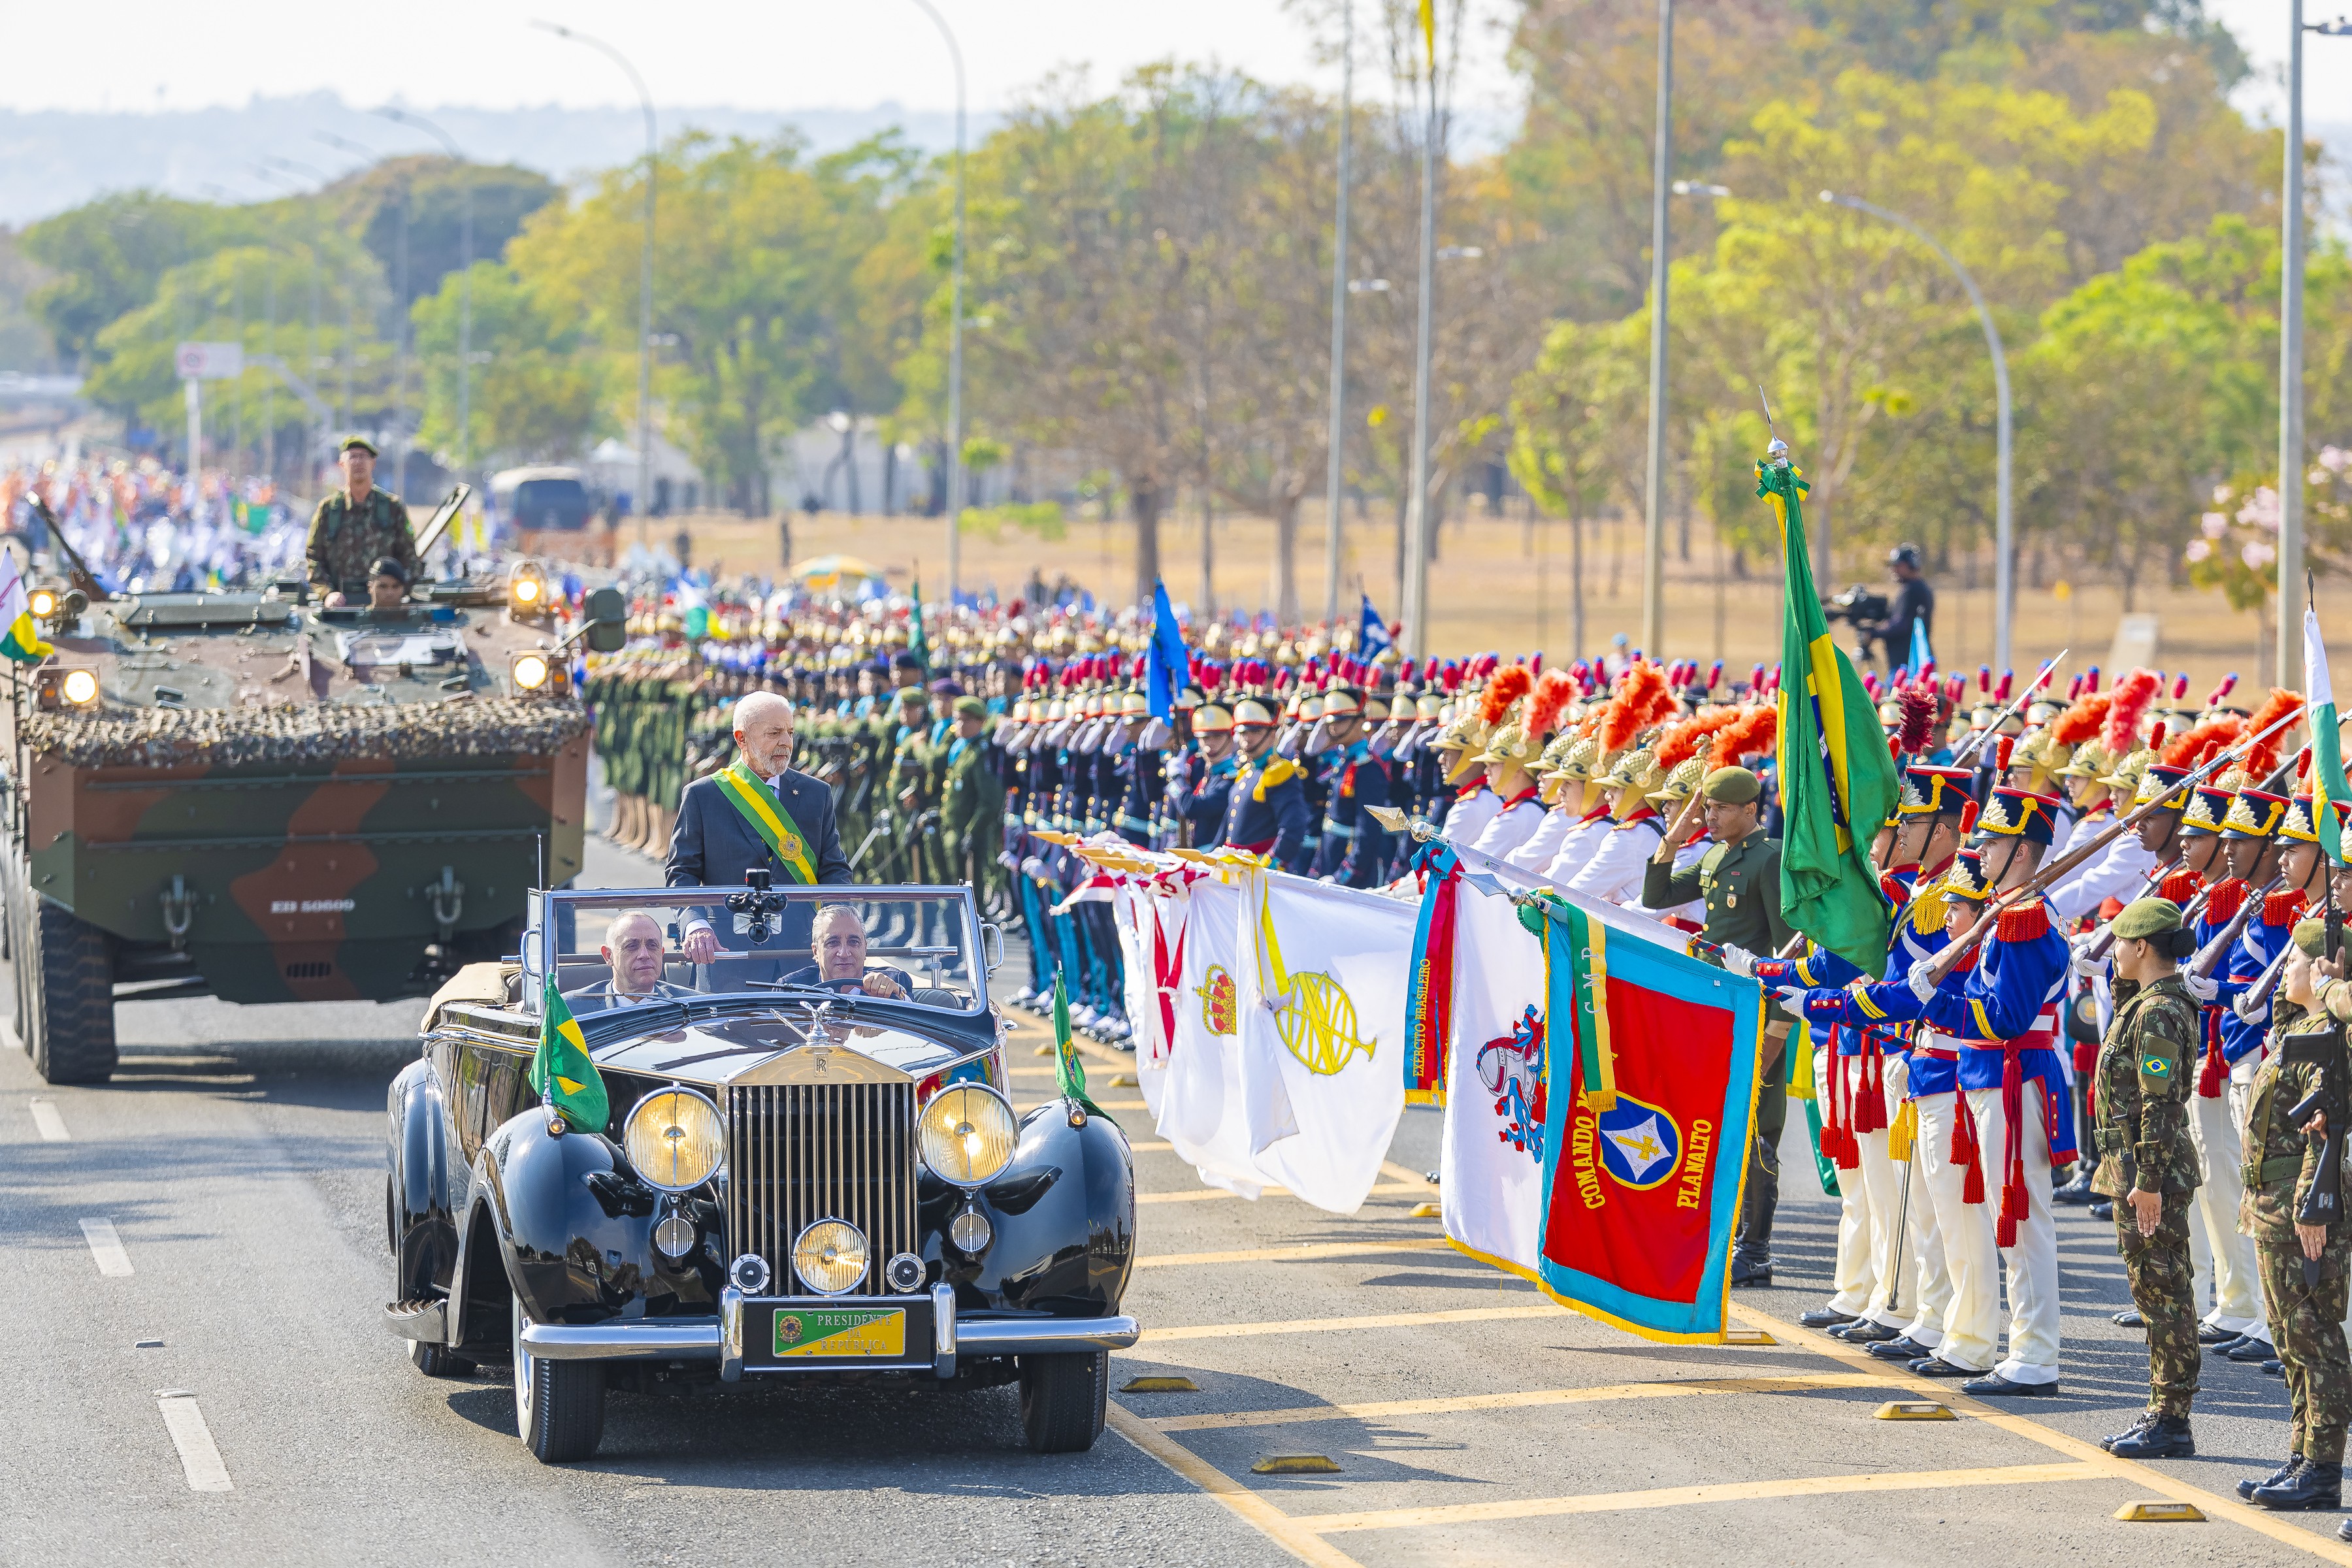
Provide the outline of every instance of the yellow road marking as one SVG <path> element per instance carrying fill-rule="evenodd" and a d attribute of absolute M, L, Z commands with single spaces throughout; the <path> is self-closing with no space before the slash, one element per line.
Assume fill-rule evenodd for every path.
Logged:
<path fill-rule="evenodd" d="M 1145 1329 L 1139 1343 L 1370 1329 L 1399 1328 L 1456 1322 L 1570 1316 L 1566 1310 L 1549 1302 L 1533 1305 L 1301 1320 Z"/>
<path fill-rule="evenodd" d="M 2026 1438 L 2117 1479 L 2127 1479 L 2173 1500 L 2195 1503 L 2210 1513 L 2326 1560 L 2352 1568 L 2352 1544 L 2304 1530 L 2258 1508 L 2175 1478 L 2152 1466 L 2114 1457 L 2089 1443 L 1963 1394 L 1953 1385 L 1899 1372 L 1886 1377 L 1890 1385 L 1897 1384 L 1946 1404 L 1956 1412 Z M 1856 1365 L 1875 1361 L 1858 1349 L 1778 1319 L 1735 1300 L 1729 1309 L 1735 1317 L 1780 1334 L 1788 1344 L 1805 1347 L 1835 1361 Z"/>
<path fill-rule="evenodd" d="M 2101 1467 L 2085 1463 L 2060 1463 L 1931 1471 L 1859 1474 L 1704 1485 L 1550 1498 L 1297 1516 L 1289 1518 L 1294 1526 L 1318 1533 L 1394 1529 L 1684 1506 L 1701 1503 L 1755 1500 L 1870 1491 L 2048 1483 L 2110 1479 Z"/>
<path fill-rule="evenodd" d="M 1241 1194 L 1223 1189 L 1202 1188 L 1162 1193 L 1139 1194 L 1136 1200 L 1139 1204 L 1189 1202 L 1240 1198 Z M 1372 1194 L 1391 1194 L 1407 1190 L 1422 1191 L 1422 1184 L 1388 1183 L 1374 1184 L 1369 1191 Z M 1294 1196 L 1288 1189 L 1278 1186 L 1268 1186 L 1262 1190 L 1261 1196 Z"/>
<path fill-rule="evenodd" d="M 1151 1141 L 1148 1142 L 1129 1142 L 1130 1151 L 1135 1152 L 1172 1152 L 1172 1143 L 1165 1141 Z"/>
<path fill-rule="evenodd" d="M 1276 1426 L 1338 1420 L 1381 1420 L 1408 1416 L 1716 1394 L 1801 1393 L 1810 1390 L 1885 1386 L 1887 1378 L 1857 1373 L 1771 1377 L 1706 1379 L 1514 1392 L 1500 1394 L 1201 1415 L 1156 1418 L 1151 1425 L 1164 1432 Z"/>
<path fill-rule="evenodd" d="M 1382 1173 L 1433 1194 L 1438 1190 L 1436 1184 L 1430 1182 L 1425 1173 L 1414 1172 L 1392 1162 L 1383 1161 L 1381 1167 Z"/>
<path fill-rule="evenodd" d="M 1304 1531 L 1272 1504 L 1113 1402 L 1106 1412 L 1106 1425 L 1179 1477 L 1193 1484 L 1251 1526 L 1314 1568 L 1360 1568 L 1360 1564 L 1310 1531 Z"/>
<path fill-rule="evenodd" d="M 1149 1256 L 1137 1258 L 1133 1267 L 1140 1268 L 1256 1262 L 1307 1261 L 1405 1251 L 1452 1252 L 1450 1245 L 1438 1238 L 1412 1238 L 1350 1243 L 1312 1244 L 1288 1247 Z"/>

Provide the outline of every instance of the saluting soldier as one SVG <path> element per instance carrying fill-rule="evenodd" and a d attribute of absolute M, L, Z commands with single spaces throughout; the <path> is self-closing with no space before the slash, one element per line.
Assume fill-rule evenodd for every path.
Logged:
<path fill-rule="evenodd" d="M 421 570 L 408 510 L 402 499 L 373 485 L 376 448 L 364 436 L 346 436 L 338 457 L 344 478 L 343 487 L 320 501 L 311 521 L 306 549 L 307 574 L 312 589 L 329 607 L 366 601 L 371 567 L 382 557 L 397 562 L 413 582 Z"/>
<path fill-rule="evenodd" d="M 2117 1239 L 2134 1303 L 2147 1328 L 2150 1388 L 2147 1409 L 2135 1425 L 2103 1440 L 2102 1447 L 2122 1458 L 2191 1458 L 2196 1450 L 2189 1422 L 2201 1361 L 2189 1237 L 2189 1211 L 2200 1179 L 2200 1153 L 2189 1133 L 2190 1077 L 2200 1024 L 2198 1006 L 2180 980 L 2178 964 L 2192 943 L 2177 904 L 2146 896 L 2127 906 L 2113 921 L 2116 1013 L 2103 1040 L 2095 1070 L 2095 1142 L 2100 1157 L 2093 1190 L 2114 1201 Z"/>

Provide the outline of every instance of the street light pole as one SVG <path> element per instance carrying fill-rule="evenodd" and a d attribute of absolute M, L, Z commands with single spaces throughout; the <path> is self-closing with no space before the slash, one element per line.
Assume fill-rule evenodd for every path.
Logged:
<path fill-rule="evenodd" d="M 639 290 L 638 485 L 635 501 L 640 543 L 646 542 L 652 489 L 651 472 L 650 376 L 653 348 L 653 312 L 658 131 L 654 105 L 642 78 L 629 60 L 610 44 L 557 24 L 536 20 L 530 25 L 602 53 L 624 71 L 638 95 L 646 133 L 645 195 Z"/>
<path fill-rule="evenodd" d="M 913 0 L 935 23 L 948 47 L 954 70 L 956 92 L 954 176 L 954 227 L 951 272 L 950 350 L 946 567 L 948 603 L 953 605 L 959 583 L 961 552 L 960 530 L 963 481 L 962 442 L 963 296 L 966 221 L 965 161 L 966 144 L 966 87 L 964 67 L 956 37 L 931 0 Z"/>
<path fill-rule="evenodd" d="M 1659 26 L 1654 168 L 1652 301 L 1649 423 L 1646 460 L 1642 636 L 1643 647 L 1655 658 L 1664 646 L 1664 564 L 1668 365 L 1669 196 L 1672 145 L 1671 127 L 1673 0 L 1658 0 Z"/>
<path fill-rule="evenodd" d="M 1352 0 L 1343 0 L 1342 88 L 1339 132 L 1339 162 L 1332 283 L 1332 314 L 1327 479 L 1327 531 L 1325 576 L 1325 622 L 1335 628 L 1339 614 L 1341 551 L 1345 395 L 1346 304 L 1348 293 L 1349 209 L 1351 181 L 1352 102 Z"/>
<path fill-rule="evenodd" d="M 1820 200 L 1860 211 L 1903 228 L 1930 248 L 1958 278 L 1971 301 L 1988 344 L 1994 372 L 1997 408 L 1996 600 L 1992 663 L 1999 668 L 2011 668 L 2014 602 L 2014 550 L 2012 500 L 2012 399 L 2003 344 L 1990 311 L 1973 278 L 1948 250 L 1914 222 L 1895 213 L 1859 198 L 1823 190 Z"/>
<path fill-rule="evenodd" d="M 453 138 L 429 119 L 395 106 L 384 106 L 374 111 L 382 117 L 425 131 L 442 143 L 450 156 L 457 162 L 461 193 L 460 314 L 458 412 L 458 466 L 461 476 L 470 466 L 471 279 L 470 271 L 473 261 L 473 210 L 472 185 L 466 157 Z"/>
<path fill-rule="evenodd" d="M 1427 599 L 1429 447 L 1433 308 L 1436 284 L 1435 194 L 1440 114 L 1433 29 L 1424 31 L 1428 56 L 1428 101 L 1423 161 L 1419 291 L 1416 331 L 1413 425 L 1402 592 L 1407 658 L 1424 658 L 1429 645 Z"/>

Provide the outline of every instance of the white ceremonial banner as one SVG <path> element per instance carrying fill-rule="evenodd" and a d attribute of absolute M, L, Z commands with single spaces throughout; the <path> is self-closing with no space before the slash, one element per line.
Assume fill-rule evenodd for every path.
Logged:
<path fill-rule="evenodd" d="M 1347 1215 L 1359 1209 L 1381 1173 L 1402 1109 L 1405 998 L 1418 910 L 1413 905 L 1360 891 L 1279 874 L 1258 872 L 1245 879 L 1236 935 L 1244 1095 L 1256 1163 L 1303 1201 Z"/>
<path fill-rule="evenodd" d="M 1521 924 L 1518 908 L 1509 899 L 1465 881 L 1457 903 L 1451 1038 L 1448 1048 L 1440 1205 L 1444 1235 L 1465 1252 L 1531 1279 L 1536 1279 L 1541 1241 L 1547 977 L 1543 942 Z"/>
<path fill-rule="evenodd" d="M 1157 1130 L 1208 1185 L 1255 1198 L 1279 1179 L 1265 1173 L 1252 1154 L 1244 1109 L 1240 1044 L 1237 940 L 1244 901 L 1240 889 L 1213 878 L 1193 882 L 1188 890 L 1160 901 L 1184 906 L 1184 954 L 1175 998 L 1176 1026 L 1156 1121 Z"/>
<path fill-rule="evenodd" d="M 1154 984 L 1153 958 L 1159 915 L 1157 904 L 1147 887 L 1130 879 L 1121 880 L 1112 892 L 1111 908 L 1122 959 L 1124 1011 L 1130 1026 L 1137 1080 L 1148 1110 L 1157 1121 L 1163 1103 L 1168 1052 L 1162 1031 L 1162 1016 Z"/>

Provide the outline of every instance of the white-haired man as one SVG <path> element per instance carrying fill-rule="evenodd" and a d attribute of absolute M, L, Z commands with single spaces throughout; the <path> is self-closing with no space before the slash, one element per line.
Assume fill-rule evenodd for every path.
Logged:
<path fill-rule="evenodd" d="M 840 843 L 833 792 L 820 781 L 791 767 L 795 714 L 791 701 L 775 693 L 758 690 L 738 700 L 732 719 L 738 756 L 726 769 L 688 784 L 683 794 L 665 867 L 667 886 L 740 886 L 749 868 L 766 868 L 777 886 L 850 883 L 853 876 Z M 686 957 L 697 964 L 709 964 L 722 947 L 707 917 L 693 916 L 685 922 L 681 945 Z M 806 947 L 807 924 L 804 915 L 761 946 Z M 716 988 L 733 989 L 752 973 L 719 980 Z"/>
<path fill-rule="evenodd" d="M 610 979 L 564 994 L 564 999 L 574 1016 L 616 1006 L 631 1005 L 646 1001 L 693 996 L 691 989 L 666 982 L 662 977 L 667 957 L 662 926 L 648 911 L 626 910 L 615 916 L 607 927 L 601 955 L 610 969 Z"/>

